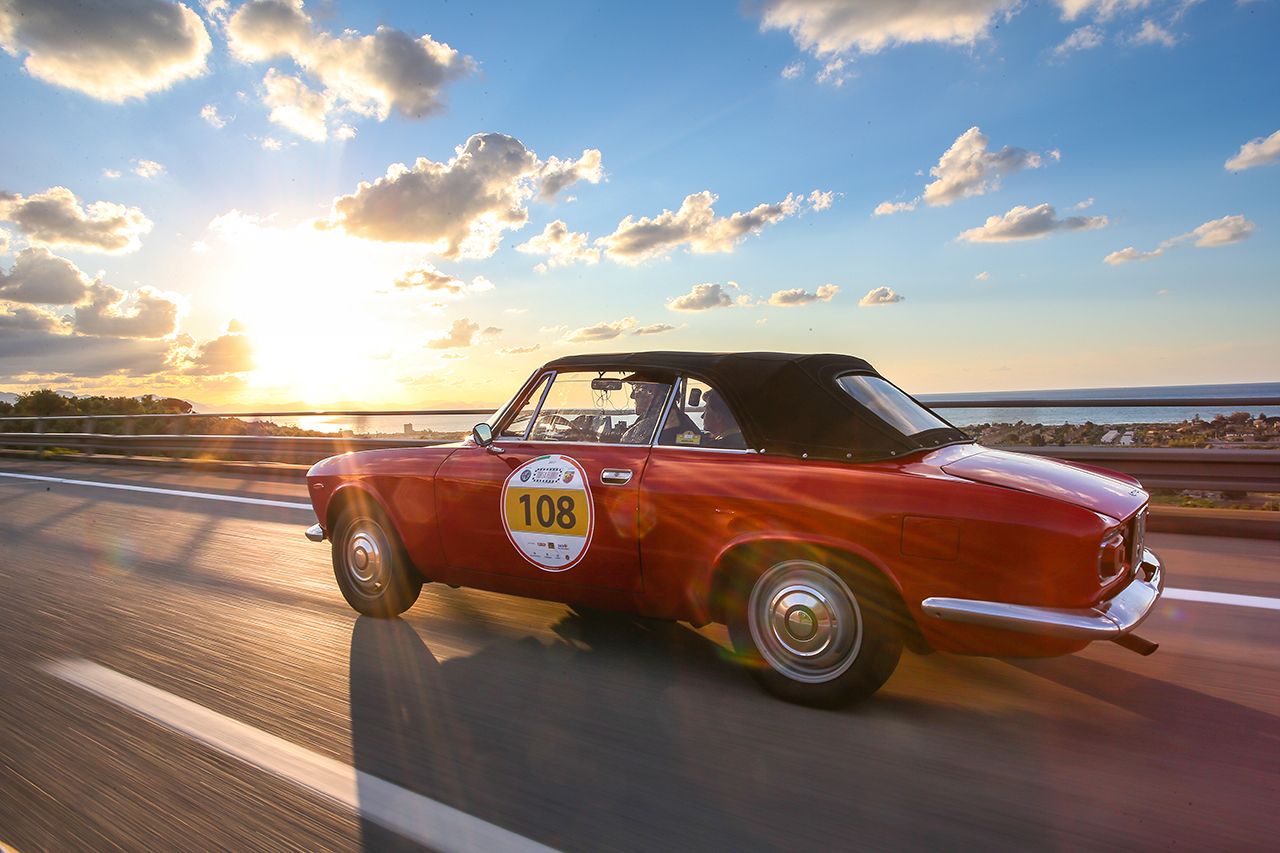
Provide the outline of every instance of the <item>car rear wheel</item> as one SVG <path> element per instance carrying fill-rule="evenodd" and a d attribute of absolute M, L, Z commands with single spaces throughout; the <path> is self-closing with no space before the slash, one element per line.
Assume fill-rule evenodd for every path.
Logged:
<path fill-rule="evenodd" d="M 334 527 L 332 554 L 335 576 L 339 587 L 348 603 L 361 614 L 378 617 L 393 617 L 409 609 L 419 596 L 423 581 L 408 559 L 392 527 L 383 514 L 374 509 L 353 507 L 340 515 Z"/>
<path fill-rule="evenodd" d="M 821 563 L 805 559 L 787 559 L 773 564 L 749 585 L 739 584 L 728 625 L 736 650 L 766 689 L 789 702 L 821 707 L 839 707 L 869 696 L 884 684 L 896 668 L 902 649 L 902 637 L 893 625 L 882 585 L 853 571 L 842 572 Z"/>

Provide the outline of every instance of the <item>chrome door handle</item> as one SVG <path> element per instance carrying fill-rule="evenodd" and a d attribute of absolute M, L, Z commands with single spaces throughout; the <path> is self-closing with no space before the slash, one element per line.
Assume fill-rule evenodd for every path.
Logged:
<path fill-rule="evenodd" d="M 632 470 L 626 469 L 603 469 L 601 473 L 601 483 L 611 485 L 626 485 L 632 478 L 633 474 Z"/>

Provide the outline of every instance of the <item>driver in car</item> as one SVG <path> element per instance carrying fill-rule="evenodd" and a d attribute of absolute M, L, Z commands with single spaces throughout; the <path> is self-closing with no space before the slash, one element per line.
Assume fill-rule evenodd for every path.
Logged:
<path fill-rule="evenodd" d="M 631 383 L 631 398 L 635 401 L 637 416 L 637 420 L 622 435 L 621 442 L 625 444 L 644 444 L 648 442 L 657 426 L 657 422 L 661 414 L 661 407 L 666 395 L 667 385 L 660 383 L 638 380 L 632 377 L 625 380 Z"/>

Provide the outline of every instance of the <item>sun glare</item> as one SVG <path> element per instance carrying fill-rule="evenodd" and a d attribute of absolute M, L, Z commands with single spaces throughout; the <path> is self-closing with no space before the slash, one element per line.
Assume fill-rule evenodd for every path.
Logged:
<path fill-rule="evenodd" d="M 430 369 L 433 358 L 422 349 L 432 325 L 422 307 L 422 294 L 396 291 L 394 281 L 415 259 L 404 247 L 366 242 L 304 224 L 286 229 L 236 214 L 225 217 L 213 226 L 224 242 L 226 297 L 253 342 L 256 369 L 247 376 L 250 394 L 318 406 L 404 402 L 404 379 Z"/>

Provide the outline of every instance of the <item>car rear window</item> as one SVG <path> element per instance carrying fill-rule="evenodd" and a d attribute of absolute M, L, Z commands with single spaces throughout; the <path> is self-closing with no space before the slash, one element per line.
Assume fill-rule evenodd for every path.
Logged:
<path fill-rule="evenodd" d="M 917 403 L 899 389 L 881 377 L 861 374 L 846 374 L 837 380 L 841 388 L 866 408 L 906 436 L 911 437 L 928 431 L 941 429 L 954 430 L 951 426 Z"/>

